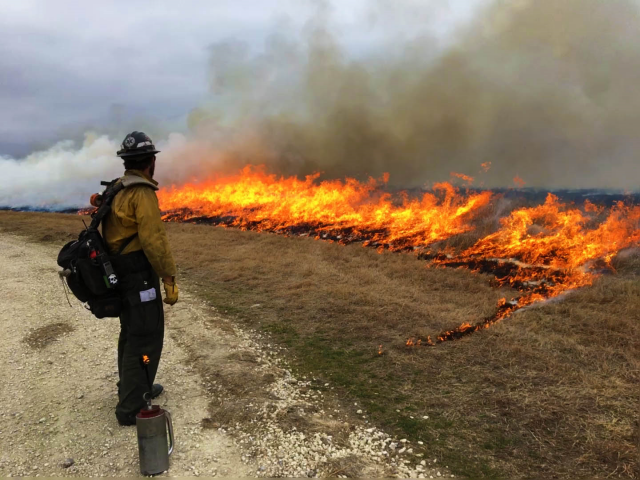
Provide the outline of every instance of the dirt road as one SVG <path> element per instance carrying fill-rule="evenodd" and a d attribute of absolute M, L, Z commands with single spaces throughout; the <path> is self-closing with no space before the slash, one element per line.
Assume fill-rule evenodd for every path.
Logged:
<path fill-rule="evenodd" d="M 396 440 L 368 424 L 365 412 L 349 413 L 331 393 L 331 386 L 310 378 L 296 379 L 275 347 L 255 332 L 244 331 L 189 293 L 188 282 L 182 282 L 181 301 L 167 310 L 165 347 L 157 379 L 167 391 L 156 401 L 173 413 L 177 444 L 171 463 L 170 475 L 239 476 L 383 476 L 390 475 L 435 478 L 446 474 L 422 447 Z M 2 294 L 0 298 L 0 323 L 3 333 L 0 345 L 0 413 L 0 476 L 128 476 L 139 474 L 135 427 L 118 427 L 115 416 L 117 370 L 116 363 L 117 320 L 96 320 L 71 296 L 71 308 L 65 298 L 55 262 L 57 248 L 28 241 L 24 237 L 0 235 L 0 262 L 2 274 Z"/>

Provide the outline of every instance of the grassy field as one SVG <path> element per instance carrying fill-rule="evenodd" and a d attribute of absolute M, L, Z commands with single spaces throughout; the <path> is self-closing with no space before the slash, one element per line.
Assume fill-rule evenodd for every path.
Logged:
<path fill-rule="evenodd" d="M 406 348 L 407 337 L 432 335 L 466 321 L 473 323 L 494 312 L 497 299 L 509 293 L 489 287 L 489 278 L 463 270 L 433 269 L 409 254 L 382 253 L 355 245 L 346 247 L 313 240 L 186 224 L 167 225 L 181 277 L 193 291 L 238 321 L 271 333 L 274 339 L 287 346 L 292 361 L 301 372 L 313 373 L 339 386 L 343 396 L 359 402 L 378 424 L 402 436 L 423 441 L 429 456 L 437 457 L 457 475 L 494 478 L 536 477 L 540 478 L 611 477 L 640 478 L 640 407 L 640 290 L 638 257 L 617 259 L 618 275 L 601 277 L 595 285 L 569 295 L 565 299 L 523 311 L 488 330 L 434 347 Z M 75 236 L 82 224 L 77 216 L 0 212 L 0 230 L 59 244 Z"/>

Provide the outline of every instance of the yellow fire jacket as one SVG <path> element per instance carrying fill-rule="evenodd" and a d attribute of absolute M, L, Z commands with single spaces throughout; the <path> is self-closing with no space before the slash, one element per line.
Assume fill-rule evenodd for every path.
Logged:
<path fill-rule="evenodd" d="M 155 192 L 158 184 L 139 170 L 127 170 L 123 179 L 123 184 L 132 183 L 114 197 L 111 211 L 103 221 L 103 234 L 109 250 L 112 254 L 118 252 L 126 240 L 134 235 L 139 234 L 125 248 L 121 253 L 125 254 L 143 250 L 157 275 L 162 278 L 176 275 L 176 269 L 158 204 L 158 200 Z"/>

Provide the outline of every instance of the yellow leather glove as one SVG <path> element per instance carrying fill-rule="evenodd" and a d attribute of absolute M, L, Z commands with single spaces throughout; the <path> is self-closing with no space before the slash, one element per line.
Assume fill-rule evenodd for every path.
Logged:
<path fill-rule="evenodd" d="M 177 285 L 175 281 L 175 277 L 173 277 L 171 281 L 163 280 L 165 295 L 164 303 L 170 305 L 174 305 L 178 300 L 179 294 L 179 290 Z"/>

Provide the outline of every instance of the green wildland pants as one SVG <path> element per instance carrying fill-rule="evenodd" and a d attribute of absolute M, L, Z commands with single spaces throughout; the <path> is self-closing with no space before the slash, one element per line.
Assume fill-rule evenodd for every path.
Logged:
<path fill-rule="evenodd" d="M 150 383 L 154 381 L 162 353 L 164 333 L 164 315 L 159 278 L 150 267 L 140 271 L 133 267 L 134 273 L 120 274 L 120 289 L 123 300 L 123 307 L 120 317 L 121 329 L 118 344 L 119 402 L 116 407 L 116 416 L 121 424 L 134 424 L 136 415 L 145 405 L 144 394 L 149 392 L 148 381 L 141 360 L 144 354 L 149 357 L 148 370 Z M 120 267 L 118 272 L 128 270 Z"/>

